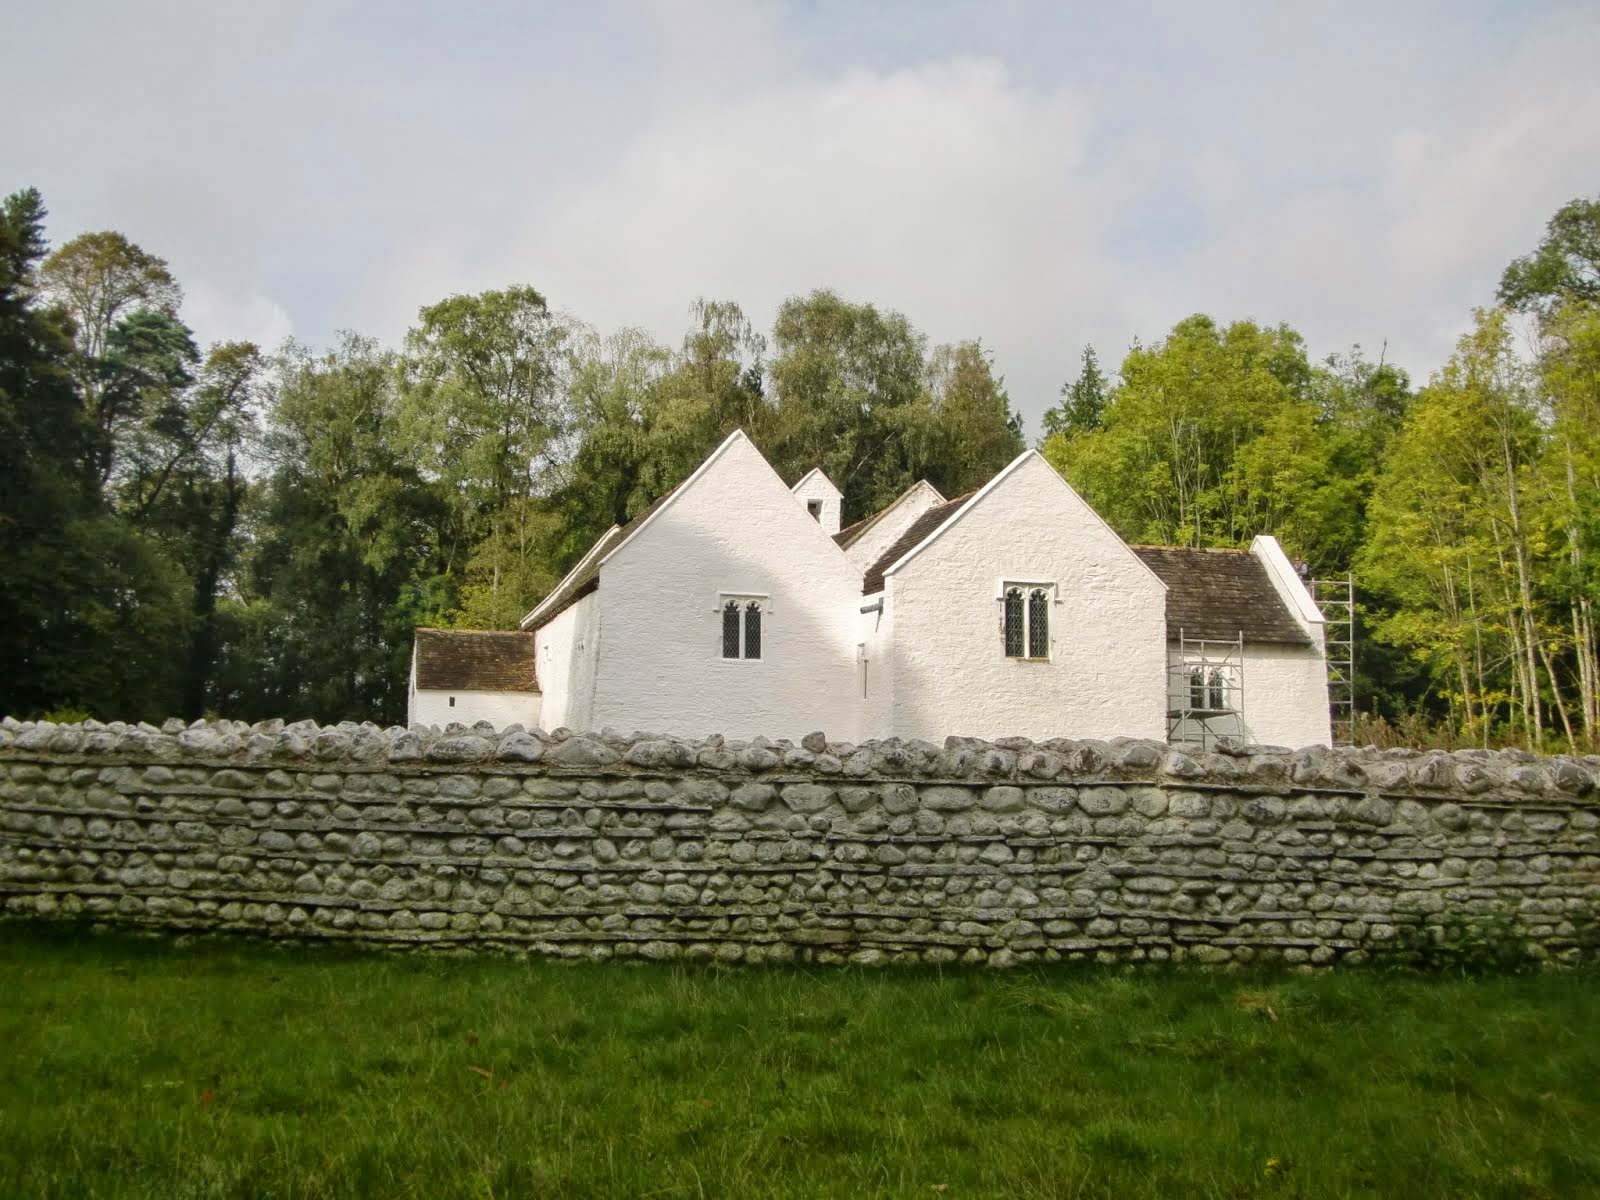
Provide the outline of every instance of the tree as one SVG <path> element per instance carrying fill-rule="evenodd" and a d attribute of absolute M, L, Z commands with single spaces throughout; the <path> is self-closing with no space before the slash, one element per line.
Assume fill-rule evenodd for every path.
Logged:
<path fill-rule="evenodd" d="M 555 581 L 546 560 L 552 531 L 540 501 L 556 488 L 574 424 L 568 401 L 578 329 L 574 321 L 549 311 L 543 296 L 529 286 L 455 297 L 421 310 L 419 325 L 408 334 L 402 367 L 404 382 L 398 426 L 401 451 L 450 498 L 454 536 L 468 549 L 462 619 L 491 627 L 513 625 L 541 591 Z"/>
<path fill-rule="evenodd" d="M 803 298 L 790 298 L 779 307 L 772 340 L 776 354 L 769 369 L 776 398 L 775 432 L 770 446 L 786 479 L 819 465 L 844 493 L 844 519 L 847 523 L 884 507 L 923 473 L 938 434 L 925 382 L 925 338 L 898 312 L 881 312 L 871 304 L 850 304 L 831 291 L 819 290 Z"/>
<path fill-rule="evenodd" d="M 1514 260 L 1503 272 L 1497 295 L 1499 302 L 1514 311 L 1532 313 L 1547 321 L 1565 302 L 1600 303 L 1600 199 L 1588 200 L 1578 198 L 1563 206 L 1548 222 L 1545 237 L 1533 253 Z"/>
<path fill-rule="evenodd" d="M 182 299 L 182 292 L 166 263 L 113 230 L 79 235 L 50 254 L 41 265 L 40 279 L 45 291 L 72 317 L 77 355 L 76 372 L 83 399 L 98 428 L 109 429 L 110 417 L 100 412 L 103 385 L 101 364 L 109 349 L 113 330 L 125 318 L 140 313 L 155 313 L 175 318 Z"/>
<path fill-rule="evenodd" d="M 1546 717 L 1552 710 L 1571 738 L 1573 733 L 1537 591 L 1550 543 L 1532 489 L 1546 436 L 1523 365 L 1513 352 L 1505 310 L 1479 311 L 1475 329 L 1461 339 L 1454 357 L 1417 398 L 1387 460 L 1372 505 L 1371 532 L 1361 558 L 1361 578 L 1370 587 L 1399 598 L 1400 606 L 1377 630 L 1386 640 L 1411 647 L 1432 669 L 1466 733 L 1485 738 L 1497 712 L 1515 724 L 1529 747 L 1544 745 Z"/>
<path fill-rule="evenodd" d="M 99 448 L 75 388 L 72 322 L 62 308 L 41 306 L 42 277 L 34 272 L 44 252 L 44 207 L 36 190 L 8 197 L 0 218 L 0 602 L 7 614 L 0 650 L 0 708 L 24 712 L 67 706 L 103 715 L 154 716 L 170 711 L 178 654 L 188 623 L 180 575 L 154 542 L 119 522 L 103 505 L 99 492 Z"/>
<path fill-rule="evenodd" d="M 1099 367 L 1097 357 L 1092 346 L 1084 346 L 1078 378 L 1061 387 L 1062 402 L 1046 411 L 1043 418 L 1045 438 L 1058 434 L 1068 437 L 1078 433 L 1085 433 L 1100 427 L 1112 388 Z"/>
<path fill-rule="evenodd" d="M 251 719 L 289 715 L 329 720 L 403 720 L 413 624 L 438 622 L 456 601 L 443 538 L 450 525 L 450 504 L 436 482 L 425 480 L 400 450 L 396 357 L 370 340 L 346 334 L 334 351 L 319 356 L 292 344 L 273 362 L 262 436 L 254 451 L 270 470 L 243 514 L 251 543 L 236 573 L 236 594 L 218 603 L 219 653 L 212 696 L 219 710 Z"/>
<path fill-rule="evenodd" d="M 44 255 L 44 206 L 38 191 L 30 189 L 7 196 L 0 210 L 0 604 L 7 616 L 0 628 L 0 710 L 27 713 L 68 699 L 53 689 L 50 661 L 67 636 L 58 619 L 63 606 L 62 578 L 52 563 L 69 537 L 73 522 L 93 512 L 86 467 L 88 447 L 71 373 L 70 323 L 59 313 L 39 306 L 35 268 Z"/>
<path fill-rule="evenodd" d="M 1025 449 L 1018 416 L 1012 412 L 1002 379 L 994 373 L 992 357 L 977 341 L 936 347 L 929 359 L 927 388 L 935 415 L 936 442 L 928 473 L 930 481 L 951 497 L 972 491 L 986 482 Z"/>
<path fill-rule="evenodd" d="M 1098 426 L 1047 437 L 1043 451 L 1121 535 L 1132 541 L 1204 546 L 1240 546 L 1260 532 L 1277 532 L 1289 549 L 1322 571 L 1348 562 L 1360 516 L 1356 493 L 1336 469 L 1326 426 L 1313 399 L 1319 378 L 1307 359 L 1301 337 L 1288 327 L 1264 328 L 1247 321 L 1221 327 L 1209 317 L 1196 316 L 1179 323 L 1164 341 L 1130 350 L 1120 369 L 1122 382 L 1109 399 Z"/>

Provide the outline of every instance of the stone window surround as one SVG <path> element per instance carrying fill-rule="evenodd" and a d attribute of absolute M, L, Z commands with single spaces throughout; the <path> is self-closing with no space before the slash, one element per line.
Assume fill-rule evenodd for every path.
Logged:
<path fill-rule="evenodd" d="M 1008 594 L 1014 589 L 1021 589 L 1023 601 L 1023 646 L 1025 651 L 1029 648 L 1031 629 L 1030 601 L 1032 591 L 1044 590 L 1047 605 L 1052 608 L 1060 604 L 1055 582 L 1039 580 L 1029 580 L 1018 577 L 1008 577 L 998 582 L 996 600 L 1000 607 L 999 626 L 1002 642 L 1002 651 L 1006 660 L 1015 662 L 1045 664 L 1053 660 L 1053 631 L 1047 630 L 1047 653 L 1043 657 L 1028 654 L 1014 655 L 1005 652 L 1005 605 Z"/>
<path fill-rule="evenodd" d="M 715 611 L 718 617 L 716 640 L 716 661 L 724 664 L 759 663 L 765 661 L 767 644 L 770 634 L 771 597 L 769 593 L 750 591 L 723 591 L 718 593 Z M 722 616 L 729 601 L 738 603 L 740 615 L 739 626 L 740 654 L 735 658 L 724 654 L 724 632 L 722 622 Z M 759 652 L 754 656 L 749 656 L 745 653 L 748 627 L 746 616 L 747 606 L 752 603 L 757 604 L 760 615 Z"/>

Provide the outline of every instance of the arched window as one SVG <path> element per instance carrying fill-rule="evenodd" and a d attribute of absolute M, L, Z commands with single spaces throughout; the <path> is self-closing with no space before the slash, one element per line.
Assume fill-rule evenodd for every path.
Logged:
<path fill-rule="evenodd" d="M 762 653 L 761 626 L 761 605 L 759 601 L 752 600 L 746 604 L 744 620 L 745 627 L 744 648 L 744 657 L 748 659 L 759 659 Z"/>
<path fill-rule="evenodd" d="M 721 657 L 726 660 L 761 660 L 764 652 L 764 627 L 762 623 L 771 597 L 746 593 L 722 593 L 719 597 L 719 609 L 721 620 Z"/>
<path fill-rule="evenodd" d="M 1006 590 L 1004 598 L 1004 643 L 1006 657 L 1023 657 L 1025 644 L 1024 627 L 1024 610 L 1022 589 L 1013 587 Z"/>
<path fill-rule="evenodd" d="M 1189 706 L 1194 709 L 1204 709 L 1206 705 L 1206 686 L 1205 673 L 1203 668 L 1197 666 L 1191 668 L 1188 674 L 1189 678 Z"/>
<path fill-rule="evenodd" d="M 1208 680 L 1209 688 L 1209 708 L 1220 711 L 1226 708 L 1225 680 L 1222 670 L 1214 667 L 1210 671 Z"/>
<path fill-rule="evenodd" d="M 1036 588 L 1030 592 L 1028 606 L 1028 655 L 1034 658 L 1049 658 L 1049 596 L 1044 588 Z"/>
<path fill-rule="evenodd" d="M 1035 660 L 1047 660 L 1051 657 L 1050 610 L 1054 596 L 1053 584 L 1006 583 L 1002 585 L 1004 654 L 1008 657 Z"/>

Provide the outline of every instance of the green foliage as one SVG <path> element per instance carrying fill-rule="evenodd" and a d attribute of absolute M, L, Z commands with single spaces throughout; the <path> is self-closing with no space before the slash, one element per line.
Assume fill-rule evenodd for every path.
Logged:
<path fill-rule="evenodd" d="M 1133 542 L 1209 546 L 1245 546 L 1257 533 L 1272 532 L 1316 570 L 1334 570 L 1347 563 L 1361 537 L 1365 480 L 1347 468 L 1370 458 L 1348 442 L 1361 436 L 1328 410 L 1349 390 L 1333 370 L 1312 368 L 1299 335 L 1286 327 L 1266 329 L 1246 321 L 1222 328 L 1206 316 L 1181 321 L 1164 341 L 1130 350 L 1120 369 L 1121 383 L 1096 413 L 1105 389 L 1092 355 L 1086 351 L 1084 369 L 1044 444 L 1044 454 L 1124 537 Z"/>
<path fill-rule="evenodd" d="M 1015 971 L 700 969 L 433 958 L 219 941 L 195 944 L 27 931 L 0 927 L 0 968 L 8 982 L 0 1062 L 0 1193 L 44 1199 L 73 1196 L 1038 1196 L 1087 1197 L 1586 1196 L 1600 1192 L 1599 995 L 1590 972 L 1471 978 L 1371 971 L 1306 976 L 1145 973 L 1058 968 Z"/>
<path fill-rule="evenodd" d="M 1504 271 L 1496 298 L 1506 307 L 1548 318 L 1567 303 L 1600 304 L 1600 201 L 1578 198 L 1563 206 L 1549 221 L 1544 239 L 1532 254 L 1514 260 Z"/>
<path fill-rule="evenodd" d="M 1100 427 L 1113 388 L 1099 368 L 1098 359 L 1092 346 L 1085 346 L 1082 356 L 1080 374 L 1076 379 L 1062 386 L 1060 404 L 1046 411 L 1043 417 L 1045 439 L 1058 435 L 1069 438 L 1076 434 L 1089 432 Z"/>
<path fill-rule="evenodd" d="M 522 284 L 424 306 L 399 353 L 352 334 L 324 353 L 291 344 L 270 357 L 246 343 L 199 348 L 180 317 L 181 289 L 164 260 L 111 230 L 85 234 L 48 253 L 38 193 L 12 195 L 0 215 L 0 608 L 0 709 L 26 714 L 67 706 L 99 715 L 402 719 L 413 625 L 512 628 L 607 527 L 629 521 L 684 480 L 733 429 L 744 429 L 788 481 L 819 465 L 844 490 L 846 522 L 879 510 L 921 477 L 952 497 L 980 486 L 1024 448 L 1021 426 L 993 357 L 977 339 L 933 346 L 905 315 L 820 290 L 785 301 L 768 336 L 730 300 L 696 300 L 682 342 L 669 346 L 636 329 L 598 335 Z M 1270 531 L 1316 575 L 1358 573 L 1358 691 L 1376 737 L 1594 750 L 1600 727 L 1600 565 L 1600 200 L 1576 199 L 1555 214 L 1539 247 L 1506 268 L 1501 301 L 1536 318 L 1537 356 L 1521 354 L 1505 309 L 1483 312 L 1455 355 L 1415 397 L 1406 373 L 1357 349 L 1315 361 L 1294 329 L 1194 315 L 1150 345 L 1135 344 L 1109 375 L 1090 347 L 1044 420 L 1043 452 L 1129 541 L 1236 547 Z"/>

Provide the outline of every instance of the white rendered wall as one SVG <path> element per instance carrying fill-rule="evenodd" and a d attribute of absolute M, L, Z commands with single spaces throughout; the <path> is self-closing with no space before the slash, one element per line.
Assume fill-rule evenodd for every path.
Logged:
<path fill-rule="evenodd" d="M 861 576 L 744 436 L 737 434 L 628 541 L 602 561 L 599 593 L 603 628 L 591 726 L 695 736 L 716 732 L 740 739 L 758 734 L 796 739 L 817 728 L 846 739 L 859 736 L 857 655 Z M 722 659 L 720 597 L 722 593 L 768 596 L 763 619 L 763 659 Z"/>
<path fill-rule="evenodd" d="M 859 614 L 856 694 L 861 698 L 860 737 L 883 736 L 892 731 L 893 661 L 893 614 L 885 603 L 875 611 Z M 881 592 L 871 596 L 862 597 L 857 609 L 865 605 L 875 605 L 886 597 Z"/>
<path fill-rule="evenodd" d="M 837 534 L 841 528 L 842 496 L 838 488 L 819 470 L 813 470 L 796 484 L 791 493 L 799 503 L 802 510 L 809 514 L 808 504 L 815 502 L 821 505 L 820 518 L 814 518 L 828 535 Z"/>
<path fill-rule="evenodd" d="M 1325 619 L 1276 538 L 1260 534 L 1252 540 L 1250 551 L 1263 565 L 1280 598 L 1311 641 L 1312 647 L 1272 646 L 1246 646 L 1244 704 L 1247 733 L 1256 743 L 1294 747 L 1333 744 L 1325 651 Z"/>
<path fill-rule="evenodd" d="M 536 632 L 535 645 L 538 678 L 543 693 L 542 716 L 548 730 L 564 727 L 581 731 L 591 728 L 596 664 L 598 660 L 600 607 L 598 593 L 590 591 Z"/>
<path fill-rule="evenodd" d="M 942 495 L 924 480 L 919 482 L 904 494 L 887 510 L 882 514 L 878 521 L 845 551 L 850 562 L 863 573 L 906 532 L 916 519 L 933 507 L 944 502 Z"/>
<path fill-rule="evenodd" d="M 416 689 L 411 694 L 410 723 L 443 726 L 451 722 L 471 725 L 482 720 L 490 721 L 498 730 L 514 723 L 530 729 L 539 725 L 541 717 L 541 695 L 536 692 L 470 691 L 465 690 L 453 691 Z M 454 698 L 454 707 L 449 703 Z"/>
<path fill-rule="evenodd" d="M 1296 747 L 1332 744 L 1326 668 L 1319 629 L 1315 647 L 1276 645 L 1245 645 L 1243 676 L 1243 708 L 1247 740 L 1256 744 Z"/>
<path fill-rule="evenodd" d="M 1166 666 L 1165 587 L 1041 457 L 1030 453 L 902 568 L 888 574 L 886 596 L 893 622 L 892 733 L 938 741 L 950 733 L 976 736 L 1165 737 Z M 1003 580 L 1055 583 L 1056 601 L 1051 608 L 1051 658 L 1047 663 L 1009 659 L 1002 652 L 1000 585 Z"/>

